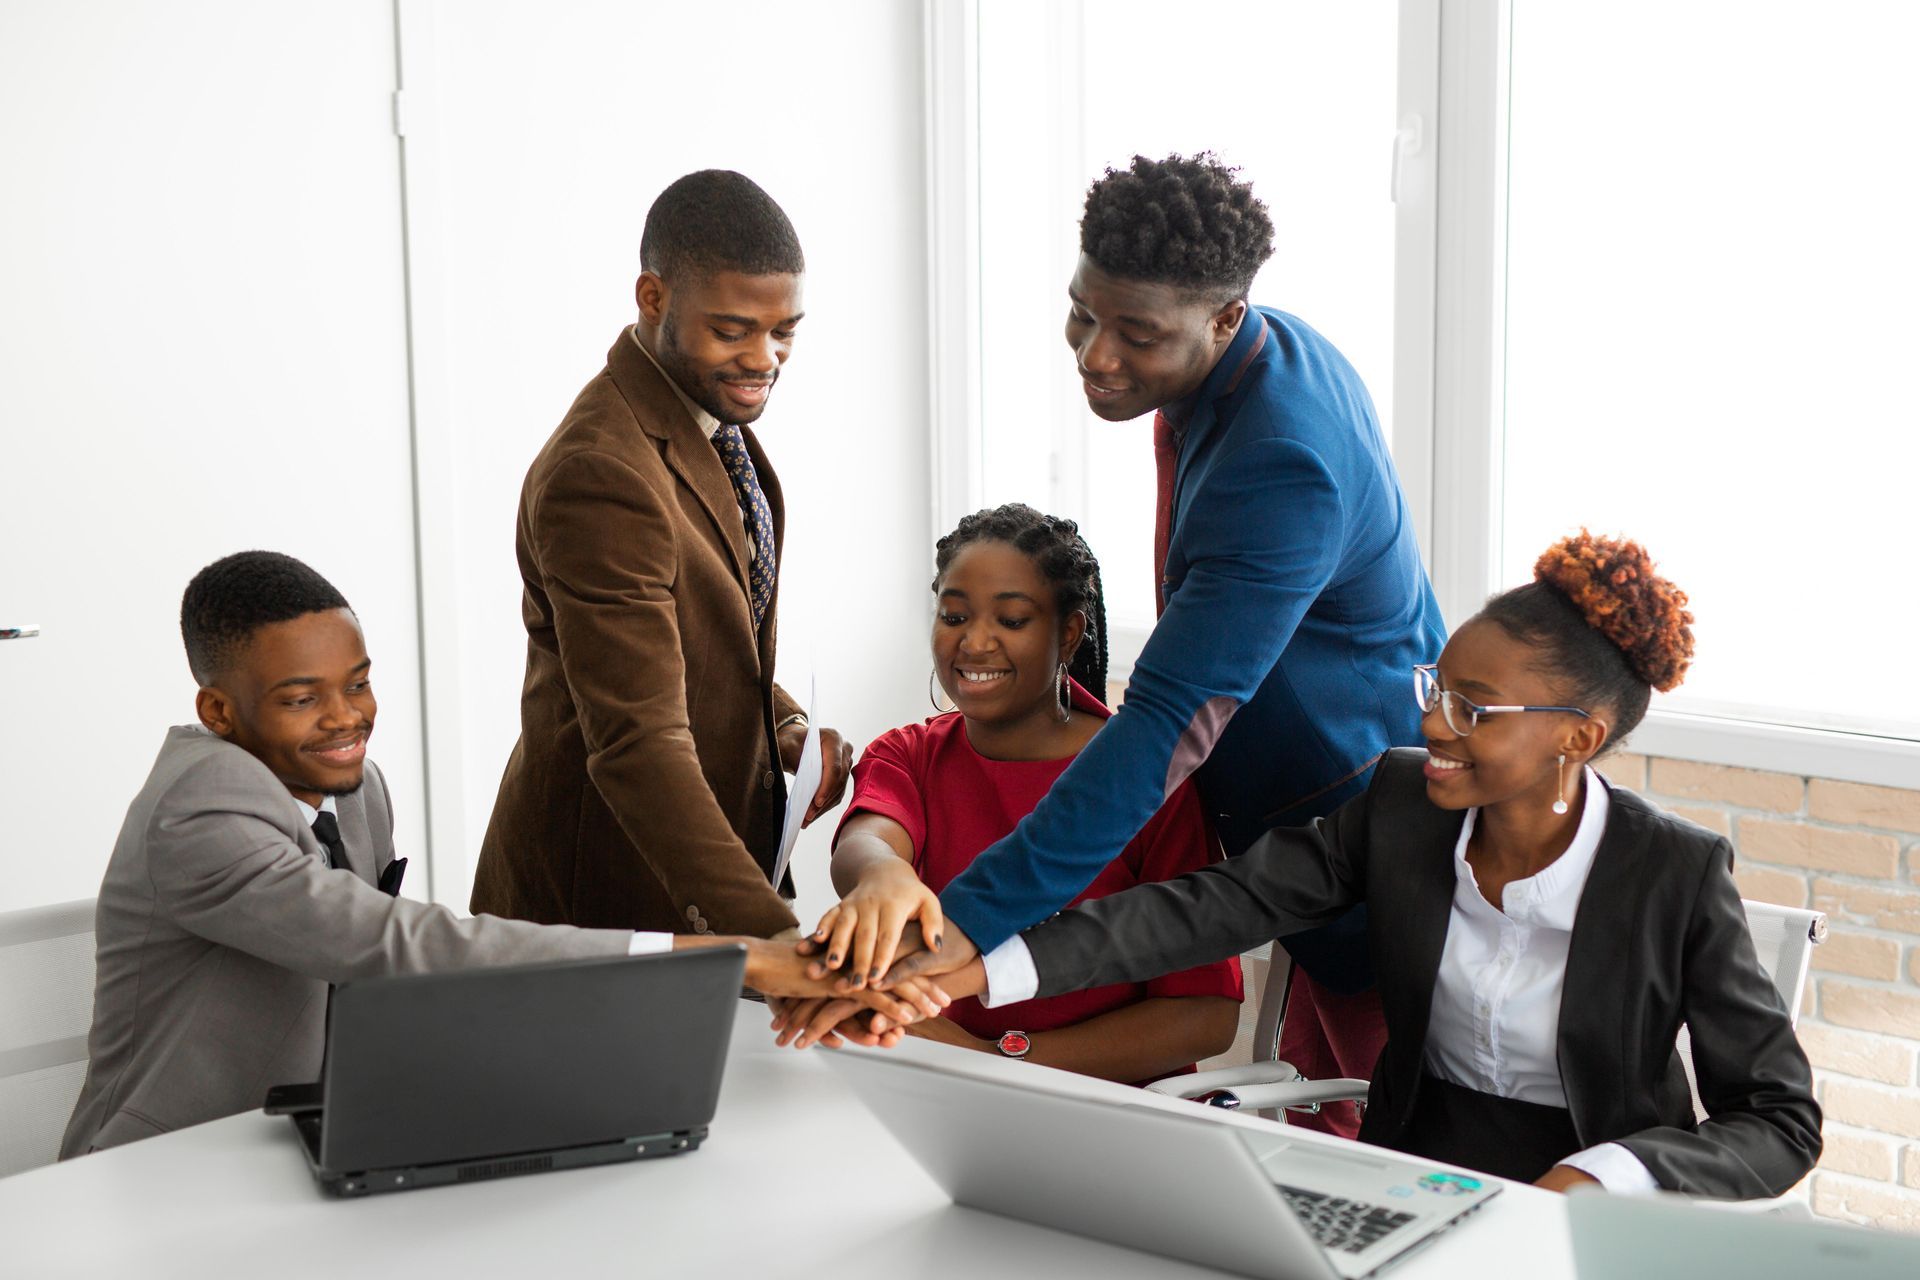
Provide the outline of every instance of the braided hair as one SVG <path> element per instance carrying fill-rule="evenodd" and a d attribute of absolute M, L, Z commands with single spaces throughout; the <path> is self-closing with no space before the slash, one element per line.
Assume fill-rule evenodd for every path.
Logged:
<path fill-rule="evenodd" d="M 1029 557 L 1044 578 L 1054 587 L 1057 607 L 1062 617 L 1078 611 L 1087 619 L 1085 633 L 1069 661 L 1069 675 L 1103 704 L 1107 701 L 1108 639 L 1100 567 L 1074 521 L 1046 515 L 1024 504 L 1012 503 L 964 516 L 954 530 L 937 541 L 935 590 L 960 549 L 979 540 L 1005 542 Z"/>
<path fill-rule="evenodd" d="M 1558 541 L 1537 560 L 1534 581 L 1491 598 L 1479 616 L 1499 624 L 1508 634 L 1543 651 L 1542 668 L 1572 683 L 1568 693 L 1576 705 L 1608 707 L 1617 719 L 1607 747 L 1613 748 L 1645 717 L 1652 690 L 1668 691 L 1678 686 L 1691 663 L 1694 644 L 1686 593 L 1656 573 L 1649 553 L 1637 542 L 1582 532 Z"/>

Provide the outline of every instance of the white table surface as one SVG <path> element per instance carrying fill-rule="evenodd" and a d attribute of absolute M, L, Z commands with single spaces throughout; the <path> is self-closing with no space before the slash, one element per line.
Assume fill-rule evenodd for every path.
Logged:
<path fill-rule="evenodd" d="M 1177 1278 L 1225 1275 L 954 1206 L 829 1068 L 821 1051 L 775 1050 L 762 1006 L 742 1002 L 719 1107 L 705 1146 L 690 1155 L 339 1201 L 320 1195 L 288 1120 L 249 1113 L 0 1180 L 0 1277 L 220 1277 L 246 1275 L 361 1280 L 365 1277 L 599 1276 L 1036 1277 Z M 1558 1280 L 1574 1276 L 1562 1197 L 1512 1185 L 1480 1213 L 1386 1274 L 1393 1280 Z M 1219 1112 L 1223 1124 L 1264 1123 Z"/>

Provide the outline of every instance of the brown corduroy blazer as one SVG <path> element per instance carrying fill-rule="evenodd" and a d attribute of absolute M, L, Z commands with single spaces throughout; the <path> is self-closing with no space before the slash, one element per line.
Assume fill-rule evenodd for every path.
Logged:
<path fill-rule="evenodd" d="M 769 880 L 784 811 L 785 785 L 772 735 L 775 719 L 799 709 L 774 683 L 775 617 L 771 604 L 756 637 L 747 592 L 748 542 L 733 488 L 716 451 L 646 354 L 623 331 L 610 351 L 606 368 L 585 387 L 529 469 L 520 499 L 516 540 L 528 649 L 519 740 L 509 758 L 482 848 L 471 903 L 473 912 L 576 925 L 769 936 L 796 923 Z M 784 515 L 779 483 L 750 429 L 742 432 L 771 512 L 778 556 Z"/>

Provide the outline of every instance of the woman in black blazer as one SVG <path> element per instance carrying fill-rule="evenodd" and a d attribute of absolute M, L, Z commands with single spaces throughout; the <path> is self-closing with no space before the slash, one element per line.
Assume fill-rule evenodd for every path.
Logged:
<path fill-rule="evenodd" d="M 1757 962 L 1733 879 L 1730 843 L 1603 781 L 1585 765 L 1641 721 L 1652 689 L 1677 685 L 1692 651 L 1684 595 L 1656 575 L 1640 547 L 1581 534 L 1542 556 L 1534 582 L 1498 597 L 1454 635 L 1435 669 L 1417 675 L 1429 751 L 1395 750 L 1382 760 L 1366 793 L 1307 828 L 1274 830 L 1241 856 L 1163 884 L 1144 886 L 1077 907 L 1023 933 L 1029 976 L 989 994 L 993 1002 L 1022 998 L 1034 974 L 1039 995 L 1150 977 L 1210 961 L 1333 919 L 1361 900 L 1370 906 L 1370 942 L 1390 1038 L 1372 1077 L 1362 1140 L 1560 1189 L 1581 1181 L 1739 1199 L 1779 1194 L 1804 1177 L 1822 1148 L 1809 1067 L 1775 988 Z M 1697 1123 L 1674 1041 L 1685 1022 L 1707 1120 Z M 980 964 L 940 980 L 950 994 L 970 994 L 986 982 Z M 995 964 L 996 986 L 1023 965 Z"/>

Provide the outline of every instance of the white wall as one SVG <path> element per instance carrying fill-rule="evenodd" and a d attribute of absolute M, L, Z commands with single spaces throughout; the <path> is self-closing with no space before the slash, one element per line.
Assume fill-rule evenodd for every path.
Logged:
<path fill-rule="evenodd" d="M 801 11 L 768 2 L 711 10 L 590 0 L 557 3 L 354 0 L 321 8 L 244 0 L 20 0 L 0 10 L 0 470 L 0 619 L 41 622 L 43 638 L 0 646 L 0 909 L 89 895 L 166 725 L 190 720 L 192 687 L 177 646 L 178 595 L 194 569 L 228 551 L 262 545 L 304 557 L 339 583 L 366 620 L 383 708 L 375 752 L 394 786 L 403 851 L 421 850 L 433 809 L 435 897 L 461 907 L 516 721 L 524 651 L 512 537 L 517 490 L 526 465 L 628 320 L 644 212 L 662 186 L 696 167 L 735 167 L 758 179 L 793 216 L 809 258 L 808 319 L 762 432 L 789 499 L 780 674 L 801 695 L 816 661 L 827 717 L 856 744 L 926 712 L 927 357 L 920 6 L 883 0 Z M 416 359 L 426 679 L 421 678 L 407 382 L 409 337 Z M 795 861 L 807 912 L 825 908 L 824 822 Z M 404 242 L 401 153 L 389 112 L 397 72 L 407 86 Z M 434 793 L 423 768 L 422 702 L 430 695 Z"/>
<path fill-rule="evenodd" d="M 197 568 L 231 551 L 260 546 L 301 556 L 331 578 L 361 611 L 383 706 L 374 747 L 399 797 L 419 794 L 421 750 L 397 150 L 388 117 L 394 58 L 391 7 L 383 0 L 336 0 L 325 7 L 282 0 L 10 0 L 0 8 L 0 619 L 41 623 L 42 637 L 0 644 L 0 911 L 93 895 L 127 805 L 146 775 L 167 725 L 192 721 L 194 689 L 177 636 L 180 593 Z M 418 845 L 422 810 L 402 801 L 399 839 Z"/>
<path fill-rule="evenodd" d="M 807 321 L 759 432 L 780 476 L 789 509 L 780 619 L 782 680 L 804 700 L 809 651 L 816 661 L 828 719 L 860 747 L 882 730 L 925 714 L 931 547 L 925 544 L 928 465 L 920 6 L 891 0 L 818 7 L 739 2 L 724 9 L 587 0 L 535 6 L 506 0 L 403 3 L 416 268 L 428 285 L 415 298 L 425 407 L 438 406 L 422 432 L 447 440 L 448 478 L 422 487 L 447 499 L 422 509 L 427 525 L 452 524 L 449 557 L 426 568 L 453 577 L 444 610 L 428 613 L 429 653 L 451 652 L 432 638 L 453 631 L 458 652 L 430 721 L 436 748 L 457 738 L 459 769 L 436 775 L 436 897 L 462 907 L 503 764 L 516 736 L 525 647 L 512 538 L 518 491 L 527 465 L 633 313 L 632 293 L 643 217 L 659 189 L 691 169 L 734 167 L 761 183 L 792 216 L 808 258 Z M 825 907 L 825 820 L 810 832 L 795 860 L 805 911 Z"/>

